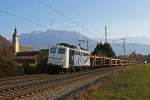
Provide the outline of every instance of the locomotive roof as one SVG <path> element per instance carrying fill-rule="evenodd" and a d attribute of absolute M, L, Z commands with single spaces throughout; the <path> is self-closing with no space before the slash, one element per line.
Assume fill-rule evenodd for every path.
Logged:
<path fill-rule="evenodd" d="M 55 46 L 53 47 L 64 48 L 70 48 L 71 50 L 80 51 L 88 53 L 92 53 L 89 51 L 84 49 L 78 48 L 72 48 L 64 46 Z"/>
<path fill-rule="evenodd" d="M 77 46 L 66 43 L 58 43 L 57 46 L 61 46 L 59 47 L 63 46 L 64 47 L 75 48 L 79 48 Z"/>
<path fill-rule="evenodd" d="M 59 43 L 55 46 L 60 47 L 66 47 L 76 50 L 80 50 L 88 52 L 91 52 L 87 50 L 78 46 L 73 45 L 65 43 Z"/>

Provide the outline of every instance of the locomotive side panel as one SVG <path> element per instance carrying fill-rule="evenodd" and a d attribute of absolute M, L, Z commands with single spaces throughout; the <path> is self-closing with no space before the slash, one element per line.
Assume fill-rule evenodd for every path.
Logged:
<path fill-rule="evenodd" d="M 90 67 L 90 52 L 85 51 L 81 50 L 76 50 L 74 56 L 74 66 L 78 69 L 79 68 L 83 68 Z"/>

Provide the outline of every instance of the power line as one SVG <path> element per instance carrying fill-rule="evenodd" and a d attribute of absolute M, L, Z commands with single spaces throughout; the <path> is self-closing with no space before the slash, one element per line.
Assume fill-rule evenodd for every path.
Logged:
<path fill-rule="evenodd" d="M 74 24 L 74 25 L 78 26 L 78 27 L 86 32 L 91 35 L 91 34 L 95 34 L 93 33 L 92 33 L 84 27 L 71 19 L 71 18 L 67 16 L 60 11 L 56 9 L 43 0 L 38 0 L 40 3 L 46 6 L 53 11 L 63 17 L 67 20 Z"/>
<path fill-rule="evenodd" d="M 123 48 L 123 45 L 119 44 L 121 43 L 114 42 L 117 40 L 111 40 L 112 42 L 113 43 L 122 48 Z"/>
<path fill-rule="evenodd" d="M 10 11 L 0 9 L 1 14 L 2 13 L 5 13 L 6 14 L 20 19 L 24 21 L 32 24 L 38 26 L 45 28 L 48 28 L 49 30 L 49 27 L 45 25 L 40 24 L 31 20 L 26 18 L 13 13 L 9 12 Z M 72 39 L 73 39 L 73 38 L 72 37 Z"/>
<path fill-rule="evenodd" d="M 121 45 L 117 43 L 113 42 L 114 43 L 120 47 L 124 48 L 123 49 L 124 56 L 125 56 L 126 48 L 125 44 L 126 46 L 125 39 L 121 39 L 119 40 L 123 40 L 123 45 Z M 116 40 L 111 40 L 114 41 Z"/>
<path fill-rule="evenodd" d="M 80 15 L 76 10 L 72 8 L 72 6 L 68 4 L 69 3 L 64 0 L 63 2 L 65 3 L 65 7 L 67 8 L 70 8 L 68 9 L 72 11 L 70 12 L 74 12 L 72 13 L 76 15 L 76 16 L 80 16 Z M 85 24 L 86 20 L 84 18 L 80 18 L 80 22 L 83 24 L 83 22 Z M 90 24 L 92 27 L 91 23 Z M 82 25 L 82 27 L 83 26 L 85 25 Z M 95 32 L 94 34 L 96 35 Z M 69 7 L 67 7 L 67 6 L 68 6 Z"/>
<path fill-rule="evenodd" d="M 68 4 L 68 2 L 66 2 L 66 0 L 63 1 L 64 2 L 66 8 L 67 8 L 72 11 L 71 12 L 73 12 L 74 15 L 76 15 L 76 16 L 80 16 L 80 14 L 76 10 L 72 8 L 72 6 Z M 87 21 L 84 18 L 80 18 L 81 23 L 83 23 Z M 84 26 L 82 25 L 82 26 Z M 68 0 L 67 0 L 68 1 Z"/>
<path fill-rule="evenodd" d="M 59 24 L 55 24 L 51 26 L 53 27 L 58 27 L 63 25 L 67 25 L 69 23 L 66 22 L 62 24 L 57 25 Z M 73 19 L 73 21 L 79 20 L 77 19 Z"/>
<path fill-rule="evenodd" d="M 16 17 L 27 22 L 32 24 L 35 25 L 46 28 L 49 28 L 47 26 L 37 23 L 31 20 L 21 16 L 15 14 L 5 10 L 0 9 L 0 12 L 4 13 L 11 16 Z"/>
<path fill-rule="evenodd" d="M 31 20 L 26 18 L 13 13 L 6 10 L 0 9 L 1 14 L 2 13 L 5 13 L 6 14 L 20 19 L 24 21 L 32 24 L 35 25 L 45 28 L 50 28 L 48 26 L 40 24 Z M 85 30 L 89 33 L 91 32 L 89 32 L 85 29 L 83 28 L 85 27 L 79 26 L 81 25 L 77 23 L 73 21 L 73 20 L 66 16 L 61 13 L 61 15 L 64 15 L 62 16 L 69 20 L 77 26 L 83 29 L 84 30 Z M 56 11 L 57 11 L 58 14 L 60 12 L 56 10 L 57 9 L 51 8 Z M 39 0 L 39 1 L 40 1 L 41 0 Z"/>

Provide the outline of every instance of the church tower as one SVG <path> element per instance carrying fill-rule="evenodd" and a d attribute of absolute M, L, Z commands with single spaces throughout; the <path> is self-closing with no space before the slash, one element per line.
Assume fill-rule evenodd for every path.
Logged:
<path fill-rule="evenodd" d="M 19 35 L 18 35 L 16 27 L 15 27 L 13 35 L 13 51 L 15 55 L 17 52 L 19 52 Z"/>

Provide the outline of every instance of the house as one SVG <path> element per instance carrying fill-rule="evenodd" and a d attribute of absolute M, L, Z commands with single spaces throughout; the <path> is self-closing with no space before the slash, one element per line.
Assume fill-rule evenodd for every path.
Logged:
<path fill-rule="evenodd" d="M 17 65 L 21 66 L 25 65 L 36 66 L 38 63 L 38 61 L 40 53 L 39 51 L 26 51 L 28 52 L 25 51 L 23 52 L 17 52 L 14 58 L 15 62 L 16 60 Z"/>
<path fill-rule="evenodd" d="M 35 66 L 37 65 L 40 54 L 40 51 L 28 50 L 30 51 L 21 51 L 19 39 L 19 35 L 16 28 L 15 27 L 13 35 L 12 50 L 14 55 L 13 59 L 16 63 L 18 66 L 28 65 Z"/>

